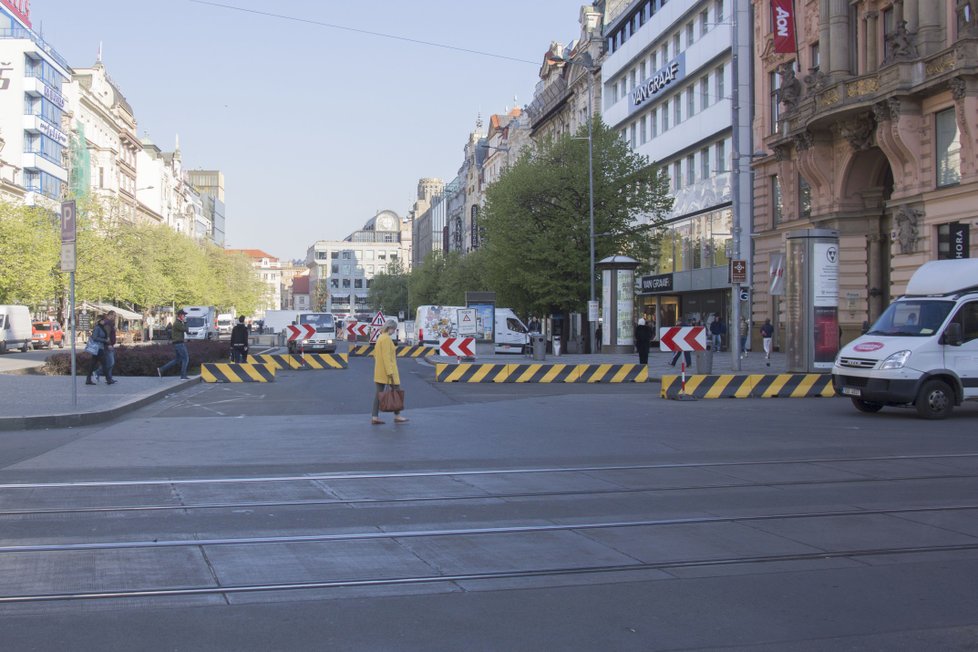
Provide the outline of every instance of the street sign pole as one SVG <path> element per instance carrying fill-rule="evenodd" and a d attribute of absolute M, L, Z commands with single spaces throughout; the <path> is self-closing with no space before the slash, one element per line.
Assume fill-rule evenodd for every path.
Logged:
<path fill-rule="evenodd" d="M 77 407 L 77 375 L 75 301 L 76 240 L 76 205 L 75 200 L 61 202 L 61 239 L 62 243 L 61 270 L 69 272 L 69 315 L 71 339 L 71 360 L 70 364 L 72 396 L 72 405 Z"/>

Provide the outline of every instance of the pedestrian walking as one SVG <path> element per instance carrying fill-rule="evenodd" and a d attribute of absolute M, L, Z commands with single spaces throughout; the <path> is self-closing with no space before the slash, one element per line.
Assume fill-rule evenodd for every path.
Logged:
<path fill-rule="evenodd" d="M 595 340 L 596 352 L 600 353 L 602 348 L 603 329 L 602 325 L 599 321 L 595 330 Z"/>
<path fill-rule="evenodd" d="M 749 344 L 749 325 L 746 318 L 741 318 L 739 330 L 740 346 L 740 354 L 742 359 L 747 357 L 749 350 L 748 346 Z"/>
<path fill-rule="evenodd" d="M 397 329 L 397 320 L 388 318 L 374 346 L 373 355 L 375 364 L 374 371 L 375 392 L 371 420 L 371 424 L 377 425 L 385 423 L 379 416 L 380 399 L 379 395 L 386 385 L 390 385 L 394 389 L 399 389 L 399 375 L 397 367 L 396 349 L 391 336 Z M 394 423 L 404 423 L 409 420 L 401 415 L 400 411 L 395 411 L 394 416 Z"/>
<path fill-rule="evenodd" d="M 232 362 L 239 363 L 246 363 L 249 349 L 249 337 L 248 328 L 245 324 L 245 316 L 241 315 L 238 319 L 238 324 L 234 326 L 231 332 L 230 341 Z"/>
<path fill-rule="evenodd" d="M 100 376 L 104 376 L 106 380 L 106 384 L 113 384 L 116 382 L 113 377 L 112 371 L 115 363 L 116 327 L 116 313 L 114 310 L 107 312 L 101 323 L 107 334 L 107 341 L 102 351 L 102 358 L 101 365 L 96 367 L 93 371 L 96 384 L 99 380 Z"/>
<path fill-rule="evenodd" d="M 770 360 L 772 348 L 774 329 L 770 319 L 768 317 L 760 329 L 765 357 L 766 360 Z"/>
<path fill-rule="evenodd" d="M 639 364 L 648 365 L 648 358 L 652 337 L 652 332 L 644 318 L 640 318 L 634 330 L 634 338 L 639 358 Z"/>
<path fill-rule="evenodd" d="M 187 326 L 185 321 L 187 312 L 182 309 L 177 312 L 177 318 L 173 323 L 171 330 L 171 342 L 174 346 L 175 358 L 161 367 L 157 368 L 158 376 L 162 377 L 165 372 L 170 368 L 179 364 L 181 372 L 180 379 L 188 379 L 187 373 L 187 369 L 189 362 L 189 355 L 186 344 L 186 340 Z"/>
<path fill-rule="evenodd" d="M 691 353 L 688 351 L 677 350 L 670 364 L 671 366 L 675 366 L 676 363 L 682 354 L 687 368 L 691 365 Z M 676 325 L 680 327 L 684 327 L 689 324 L 683 319 L 681 317 Z"/>
<path fill-rule="evenodd" d="M 90 339 L 99 345 L 99 349 L 97 353 L 92 356 L 91 363 L 87 374 L 86 385 L 93 385 L 97 384 L 93 379 L 93 374 L 97 367 L 101 366 L 106 379 L 106 384 L 113 384 L 118 381 L 114 381 L 111 376 L 111 368 L 106 368 L 106 359 L 109 343 L 109 329 L 108 324 L 110 320 L 109 315 L 114 315 L 114 312 L 106 315 L 101 319 L 97 321 Z"/>
<path fill-rule="evenodd" d="M 725 324 L 721 319 L 719 315 L 716 315 L 710 325 L 710 330 L 713 341 L 713 351 L 720 351 L 722 348 L 723 337 L 727 331 Z"/>

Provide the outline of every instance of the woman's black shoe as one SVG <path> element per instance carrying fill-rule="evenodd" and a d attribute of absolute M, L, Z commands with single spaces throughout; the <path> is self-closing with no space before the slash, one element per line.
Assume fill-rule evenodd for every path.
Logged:
<path fill-rule="evenodd" d="M 89 379 L 86 379 L 86 385 L 95 385 L 98 383 L 93 382 L 91 378 L 87 378 Z"/>

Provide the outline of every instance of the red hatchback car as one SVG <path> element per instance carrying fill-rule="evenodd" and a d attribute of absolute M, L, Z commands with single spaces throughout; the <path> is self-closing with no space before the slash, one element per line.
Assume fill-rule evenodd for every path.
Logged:
<path fill-rule="evenodd" d="M 64 332 L 61 328 L 60 324 L 54 321 L 38 321 L 33 323 L 32 328 L 32 341 L 35 349 L 42 348 L 52 348 L 55 344 L 60 348 L 64 348 Z"/>

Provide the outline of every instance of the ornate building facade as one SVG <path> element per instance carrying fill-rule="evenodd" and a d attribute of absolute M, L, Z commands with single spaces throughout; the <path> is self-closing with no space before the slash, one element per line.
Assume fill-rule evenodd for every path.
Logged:
<path fill-rule="evenodd" d="M 975 251 L 972 235 L 978 222 L 978 27 L 975 0 L 797 0 L 797 51 L 789 54 L 774 53 L 771 8 L 769 0 L 754 0 L 755 89 L 754 141 L 765 153 L 753 161 L 754 213 L 753 322 L 784 316 L 781 298 L 769 294 L 772 263 L 784 250 L 787 233 L 810 228 L 837 229 L 840 239 L 839 316 L 844 342 L 858 334 L 864 321 L 872 322 L 892 299 L 904 292 L 911 274 L 924 262 L 946 257 L 970 257 Z"/>

